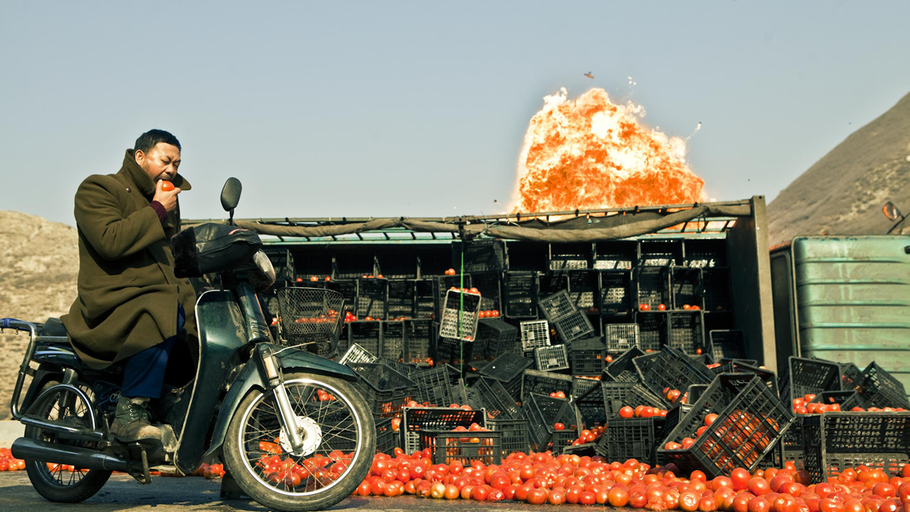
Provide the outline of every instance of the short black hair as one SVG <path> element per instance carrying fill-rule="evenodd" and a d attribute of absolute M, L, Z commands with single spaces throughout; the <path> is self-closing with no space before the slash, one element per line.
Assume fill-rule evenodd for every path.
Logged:
<path fill-rule="evenodd" d="M 182 149 L 180 144 L 176 137 L 170 133 L 166 131 L 158 129 L 152 129 L 142 134 L 135 142 L 134 151 L 141 151 L 144 153 L 148 153 L 153 147 L 159 143 L 164 143 L 176 146 L 180 150 Z"/>

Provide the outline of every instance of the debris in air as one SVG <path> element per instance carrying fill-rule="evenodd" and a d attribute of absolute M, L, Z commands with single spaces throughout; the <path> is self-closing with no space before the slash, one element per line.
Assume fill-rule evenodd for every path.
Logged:
<path fill-rule="evenodd" d="M 591 71 L 588 72 L 583 75 L 587 77 L 593 80 L 594 77 Z"/>

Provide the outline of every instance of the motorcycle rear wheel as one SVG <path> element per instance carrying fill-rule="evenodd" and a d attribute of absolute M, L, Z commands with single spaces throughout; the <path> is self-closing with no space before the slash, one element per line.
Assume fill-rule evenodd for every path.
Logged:
<path fill-rule="evenodd" d="M 37 492 L 46 499 L 53 502 L 76 503 L 84 501 L 97 493 L 110 478 L 112 471 L 94 469 L 82 470 L 44 461 L 26 460 L 26 470 L 30 481 Z M 90 406 L 80 399 L 74 393 L 61 390 L 52 398 L 42 402 L 34 414 L 49 421 L 76 424 L 84 422 Z M 34 426 L 27 426 L 24 433 L 25 438 L 88 448 L 94 448 L 93 443 L 60 439 L 53 433 Z M 43 391 L 59 383 L 51 381 L 44 385 Z M 89 388 L 80 385 L 84 390 Z"/>
<path fill-rule="evenodd" d="M 375 426 L 371 413 L 361 395 L 351 383 L 337 378 L 307 373 L 290 373 L 285 375 L 285 386 L 300 427 L 310 441 L 320 440 L 310 451 L 297 456 L 287 453 L 289 446 L 282 438 L 278 410 L 272 393 L 253 390 L 242 400 L 229 425 L 224 448 L 225 465 L 242 489 L 252 498 L 268 508 L 285 511 L 311 511 L 331 507 L 350 495 L 368 473 L 375 450 Z"/>

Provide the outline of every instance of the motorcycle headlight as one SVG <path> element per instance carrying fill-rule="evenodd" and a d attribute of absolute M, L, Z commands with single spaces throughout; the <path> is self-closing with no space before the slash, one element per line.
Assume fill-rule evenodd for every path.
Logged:
<path fill-rule="evenodd" d="M 253 262 L 256 267 L 256 271 L 251 273 L 251 284 L 253 284 L 257 292 L 261 292 L 266 290 L 274 284 L 276 280 L 276 272 L 268 256 L 260 249 L 253 256 Z"/>

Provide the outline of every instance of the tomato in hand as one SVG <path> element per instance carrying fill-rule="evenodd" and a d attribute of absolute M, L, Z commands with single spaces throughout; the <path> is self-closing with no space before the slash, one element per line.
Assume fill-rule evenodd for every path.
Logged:
<path fill-rule="evenodd" d="M 172 182 L 166 180 L 162 182 L 161 190 L 164 191 L 171 191 L 175 189 L 175 187 Z"/>

